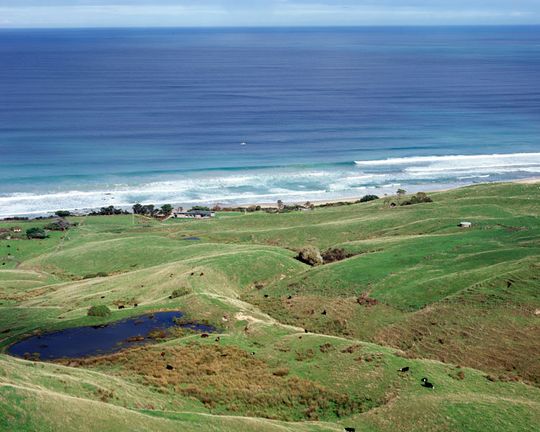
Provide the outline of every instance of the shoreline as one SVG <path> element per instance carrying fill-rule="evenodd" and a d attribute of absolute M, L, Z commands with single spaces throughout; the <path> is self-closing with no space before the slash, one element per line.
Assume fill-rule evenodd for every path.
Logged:
<path fill-rule="evenodd" d="M 457 185 L 454 187 L 449 187 L 437 189 L 430 189 L 408 190 L 407 195 L 413 194 L 420 191 L 425 191 L 431 193 L 447 192 L 453 190 L 479 185 L 512 183 L 517 184 L 536 184 L 540 183 L 540 177 L 532 177 L 528 178 L 504 181 L 483 182 L 473 183 L 466 185 Z M 321 206 L 339 203 L 345 203 L 349 204 L 354 203 L 369 193 L 364 193 L 354 197 L 347 196 L 347 197 L 317 200 L 311 200 L 307 199 L 286 201 L 282 200 L 285 205 L 301 205 L 309 202 L 316 206 Z M 28 220 L 32 220 L 40 218 L 54 217 L 55 212 L 63 209 L 57 209 L 53 211 L 38 212 L 31 214 L 18 214 L 11 216 L 0 217 L 0 221 L 21 220 L 15 218 L 28 218 Z M 265 208 L 278 208 L 277 202 L 254 202 L 243 204 L 237 204 L 231 203 L 220 207 L 246 209 L 252 207 L 259 206 Z M 101 207 L 94 208 L 72 209 L 73 216 L 87 216 L 90 212 L 99 210 Z M 118 209 L 131 211 L 133 203 L 129 205 L 119 205 L 114 207 Z M 211 207 L 220 202 L 217 200 L 212 203 L 205 204 L 197 203 L 197 205 L 203 205 Z M 394 196 L 395 194 L 385 194 L 378 197 L 381 198 L 388 196 Z M 173 207 L 183 206 L 186 204 L 174 203 Z M 376 191 L 372 191 L 374 195 L 377 195 Z M 156 207 L 163 204 L 159 202 Z"/>
<path fill-rule="evenodd" d="M 436 193 L 445 192 L 475 186 L 489 184 L 502 184 L 506 183 L 525 184 L 535 184 L 540 183 L 540 177 L 530 177 L 532 178 L 514 180 L 504 181 L 482 182 L 446 188 L 428 190 L 429 193 Z M 354 198 L 347 197 L 325 200 L 307 200 L 284 202 L 285 204 L 292 205 L 300 205 L 309 202 L 317 206 L 328 204 L 345 203 L 353 203 L 359 200 L 363 196 L 359 196 Z M 255 206 L 258 206 L 270 208 L 277 208 L 277 203 L 261 203 L 237 205 L 234 207 L 243 208 L 247 208 Z M 410 192 L 408 190 L 406 196 L 417 192 Z M 390 195 L 386 194 L 378 198 L 386 196 L 394 196 L 395 194 Z M 378 195 L 375 192 L 374 195 Z"/>

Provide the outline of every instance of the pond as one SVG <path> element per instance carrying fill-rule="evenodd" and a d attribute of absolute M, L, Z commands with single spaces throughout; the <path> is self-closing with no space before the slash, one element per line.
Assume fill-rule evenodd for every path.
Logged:
<path fill-rule="evenodd" d="M 153 340 L 146 337 L 154 330 L 165 330 L 171 327 L 178 326 L 173 319 L 183 317 L 182 312 L 160 312 L 126 319 L 102 325 L 71 328 L 35 336 L 24 339 L 10 346 L 7 351 L 11 355 L 22 357 L 30 355 L 36 359 L 35 353 L 39 353 L 39 360 L 53 360 L 63 358 L 77 358 L 112 353 L 133 346 L 145 344 Z M 208 325 L 193 323 L 179 325 L 179 327 L 187 328 L 204 333 L 211 333 L 216 329 Z"/>

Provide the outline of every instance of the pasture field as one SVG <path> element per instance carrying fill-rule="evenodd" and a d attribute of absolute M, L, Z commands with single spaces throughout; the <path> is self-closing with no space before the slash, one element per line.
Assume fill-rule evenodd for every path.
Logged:
<path fill-rule="evenodd" d="M 368 432 L 435 431 L 535 431 L 540 423 L 540 183 L 486 184 L 430 194 L 434 202 L 391 207 L 388 199 L 288 213 L 221 213 L 213 220 L 155 220 L 133 215 L 70 217 L 76 226 L 65 232 L 52 232 L 46 240 L 13 239 L 0 241 L 0 431 L 341 431 L 345 426 Z M 218 330 L 207 338 L 193 332 L 173 331 L 147 345 L 97 357 L 46 362 L 16 358 L 6 353 L 9 345 L 27 336 L 84 325 L 99 325 L 148 312 L 182 310 L 188 319 L 210 323 Z M 347 258 L 313 267 L 296 260 L 299 249 L 307 246 L 344 249 Z M 45 226 L 47 220 L 38 221 L 0 221 L 0 228 Z M 89 317 L 86 312 L 93 305 L 107 305 L 112 312 L 108 317 Z M 470 230 L 457 227 L 460 220 L 474 223 Z M 422 377 L 428 377 L 434 388 L 420 386 Z"/>

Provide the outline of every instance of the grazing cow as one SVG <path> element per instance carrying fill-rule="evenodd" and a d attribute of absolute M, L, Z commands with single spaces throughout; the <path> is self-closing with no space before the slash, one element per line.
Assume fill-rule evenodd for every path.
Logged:
<path fill-rule="evenodd" d="M 251 352 L 251 354 L 253 357 L 256 353 L 255 352 Z"/>
<path fill-rule="evenodd" d="M 289 300 L 293 299 L 292 298 L 292 296 L 290 295 L 286 298 Z"/>
<path fill-rule="evenodd" d="M 168 370 L 173 370 L 174 368 L 172 365 L 168 364 L 166 366 L 167 371 Z"/>
<path fill-rule="evenodd" d="M 355 432 L 355 428 L 353 427 L 345 427 L 344 430 L 346 432 Z"/>
<path fill-rule="evenodd" d="M 220 337 L 219 336 L 215 338 L 215 342 L 219 342 L 220 341 Z"/>
<path fill-rule="evenodd" d="M 138 307 L 138 303 L 136 303 L 135 302 L 134 307 Z"/>
<path fill-rule="evenodd" d="M 306 333 L 310 332 L 306 329 L 304 329 L 304 332 Z"/>
<path fill-rule="evenodd" d="M 101 299 L 104 299 L 105 297 L 106 296 L 101 296 Z"/>
<path fill-rule="evenodd" d="M 210 335 L 206 333 L 202 333 L 204 334 L 201 334 L 201 338 L 208 338 L 209 336 Z"/>
<path fill-rule="evenodd" d="M 204 276 L 204 273 L 202 272 L 201 271 L 200 276 Z"/>
<path fill-rule="evenodd" d="M 265 293 L 264 298 L 268 298 L 269 296 L 270 295 L 266 294 Z"/>
<path fill-rule="evenodd" d="M 120 305 L 119 304 L 118 309 L 123 309 L 126 307 L 124 305 Z"/>
<path fill-rule="evenodd" d="M 422 386 L 426 388 L 434 388 L 434 386 L 433 384 L 429 382 L 427 378 L 422 378 L 421 383 L 422 381 Z"/>
<path fill-rule="evenodd" d="M 327 315 L 327 311 L 325 310 L 323 310 L 321 314 L 323 315 Z"/>
<path fill-rule="evenodd" d="M 403 367 L 399 369 L 398 368 L 398 372 L 408 372 L 410 369 L 410 367 L 406 366 L 407 367 Z"/>
<path fill-rule="evenodd" d="M 162 351 L 160 355 L 163 357 L 167 354 L 166 353 Z"/>

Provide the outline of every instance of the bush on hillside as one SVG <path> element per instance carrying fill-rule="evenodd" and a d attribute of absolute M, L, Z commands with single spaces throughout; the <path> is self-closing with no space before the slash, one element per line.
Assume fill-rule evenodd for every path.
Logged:
<path fill-rule="evenodd" d="M 53 231 L 64 231 L 68 230 L 71 226 L 70 222 L 64 219 L 59 219 L 45 226 L 45 229 Z"/>
<path fill-rule="evenodd" d="M 367 202 L 375 200 L 377 200 L 380 198 L 376 195 L 369 194 L 364 196 L 359 200 L 360 203 Z"/>
<path fill-rule="evenodd" d="M 60 211 L 56 211 L 55 214 L 57 216 L 63 218 L 70 216 L 72 216 L 71 215 L 70 211 L 62 210 L 58 210 Z"/>
<path fill-rule="evenodd" d="M 105 305 L 97 305 L 99 306 L 94 306 L 90 307 L 87 313 L 88 316 L 99 317 L 106 317 L 110 315 L 111 313 L 110 309 Z"/>
<path fill-rule="evenodd" d="M 315 247 L 309 246 L 300 250 L 298 255 L 297 255 L 296 259 L 304 263 L 312 266 L 316 266 L 324 264 L 324 261 L 319 250 Z"/>
<path fill-rule="evenodd" d="M 44 239 L 48 237 L 47 233 L 46 232 L 43 228 L 34 227 L 26 230 L 26 232 L 27 238 L 32 239 Z"/>
<path fill-rule="evenodd" d="M 184 287 L 177 289 L 175 289 L 169 297 L 171 299 L 172 299 L 184 296 L 190 293 L 190 291 L 188 288 Z"/>
<path fill-rule="evenodd" d="M 425 203 L 430 203 L 434 201 L 425 193 L 423 192 L 418 192 L 418 193 L 414 195 L 408 200 L 401 203 L 401 206 L 414 205 L 414 204 Z"/>
<path fill-rule="evenodd" d="M 342 248 L 330 248 L 323 252 L 322 255 L 325 264 L 340 261 L 353 256 L 355 255 L 349 252 L 348 252 Z"/>
<path fill-rule="evenodd" d="M 84 275 L 83 278 L 83 279 L 87 279 L 101 277 L 107 277 L 108 275 L 108 273 L 106 272 L 99 272 L 97 273 L 93 273 Z"/>

